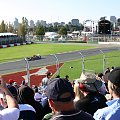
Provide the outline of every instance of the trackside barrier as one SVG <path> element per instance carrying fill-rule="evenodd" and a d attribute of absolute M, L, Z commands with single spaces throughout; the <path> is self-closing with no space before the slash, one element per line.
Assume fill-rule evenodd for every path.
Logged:
<path fill-rule="evenodd" d="M 82 72 L 88 71 L 92 71 L 93 72 L 95 70 L 89 70 L 84 67 L 86 67 L 85 62 L 88 62 L 90 60 L 85 60 L 85 58 L 83 54 L 81 53 L 83 52 L 79 52 L 80 56 L 81 54 L 82 62 Z M 102 59 L 102 64 L 103 74 L 106 68 L 106 59 L 105 54 L 102 50 L 98 50 L 101 51 L 99 52 L 103 54 Z"/>
<path fill-rule="evenodd" d="M 4 48 L 17 46 L 24 45 L 26 45 L 26 43 L 14 43 L 14 44 L 2 45 L 0 45 L 0 48 Z"/>

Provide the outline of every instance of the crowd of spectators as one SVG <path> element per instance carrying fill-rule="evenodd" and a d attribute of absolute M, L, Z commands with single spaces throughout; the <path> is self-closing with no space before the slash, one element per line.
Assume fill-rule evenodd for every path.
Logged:
<path fill-rule="evenodd" d="M 42 79 L 42 83 L 38 86 L 32 85 L 32 87 L 29 87 L 23 80 L 21 85 L 18 85 L 17 82 L 11 79 L 9 80 L 9 84 L 6 84 L 4 80 L 0 76 L 0 83 L 1 81 L 0 90 L 0 103 L 2 107 L 1 106 L 0 116 L 0 120 L 55 120 L 119 120 L 120 116 L 120 67 L 115 67 L 117 68 L 112 67 L 111 69 L 107 68 L 105 72 L 96 74 L 91 73 L 87 72 L 82 72 L 80 78 L 71 82 L 68 75 L 67 75 L 63 78 L 61 78 L 59 74 L 55 78 L 51 78 L 51 73 L 49 72 L 46 76 L 46 77 Z"/>

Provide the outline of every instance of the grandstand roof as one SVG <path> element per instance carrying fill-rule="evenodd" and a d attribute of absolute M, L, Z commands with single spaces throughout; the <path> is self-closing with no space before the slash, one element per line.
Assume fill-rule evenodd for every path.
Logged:
<path fill-rule="evenodd" d="M 13 35 L 13 36 L 18 34 L 8 33 L 0 33 L 0 36 L 7 36 L 11 35 L 9 36 Z"/>

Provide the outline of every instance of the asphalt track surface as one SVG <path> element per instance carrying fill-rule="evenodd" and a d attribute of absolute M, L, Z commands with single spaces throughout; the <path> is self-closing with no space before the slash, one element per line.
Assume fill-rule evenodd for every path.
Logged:
<path fill-rule="evenodd" d="M 82 55 L 81 57 L 80 52 L 82 53 L 83 57 L 92 56 L 99 54 L 108 53 L 106 52 L 116 51 L 120 52 L 120 46 L 114 46 L 110 47 L 112 46 L 109 47 L 108 45 L 104 45 L 104 46 L 96 48 L 96 49 L 85 50 L 70 52 L 64 53 L 60 53 L 56 54 L 56 56 L 52 55 L 44 56 L 42 56 L 42 59 L 34 61 L 29 61 L 30 70 L 31 69 L 36 68 L 44 66 L 52 65 L 57 63 L 58 62 L 56 58 L 57 55 L 57 57 L 60 63 L 63 62 L 74 60 L 82 58 Z M 14 73 L 19 71 L 23 71 L 26 70 L 26 62 L 23 58 L 22 60 L 10 62 L 0 64 L 0 73 L 1 75 L 10 73 Z M 101 49 L 102 51 L 102 52 L 100 51 Z"/>

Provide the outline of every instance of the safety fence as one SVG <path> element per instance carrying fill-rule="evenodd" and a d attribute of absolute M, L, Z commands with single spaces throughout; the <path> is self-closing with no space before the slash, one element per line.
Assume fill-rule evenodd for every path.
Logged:
<path fill-rule="evenodd" d="M 109 51 L 103 50 L 98 50 L 86 51 L 82 51 L 60 54 L 53 54 L 46 56 L 41 56 L 41 58 L 39 59 L 33 60 L 35 59 L 29 60 L 26 58 L 24 58 L 20 60 L 2 63 L 0 65 L 0 73 L 1 75 L 5 75 L 7 80 L 11 78 L 16 79 L 14 78 L 19 79 L 19 85 L 22 80 L 26 80 L 29 84 L 34 84 L 36 83 L 36 79 L 40 81 L 46 74 L 49 71 L 53 73 L 53 76 L 58 75 L 63 76 L 67 74 L 71 76 L 71 79 L 74 79 L 79 77 L 81 72 L 87 71 L 96 72 L 103 72 L 107 69 L 106 68 L 114 66 L 120 66 L 120 49 L 118 48 L 116 52 L 117 52 L 117 54 L 111 53 L 113 54 L 105 53 Z M 33 78 L 33 82 L 32 83 L 30 82 Z M 65 65 L 66 63 L 68 64 L 67 67 Z M 62 64 L 60 64 L 61 62 Z M 63 64 L 64 62 L 65 64 Z M 6 76 L 7 75 L 9 76 Z M 41 76 L 43 77 L 40 77 Z"/>

